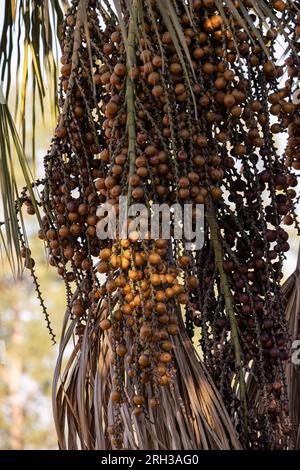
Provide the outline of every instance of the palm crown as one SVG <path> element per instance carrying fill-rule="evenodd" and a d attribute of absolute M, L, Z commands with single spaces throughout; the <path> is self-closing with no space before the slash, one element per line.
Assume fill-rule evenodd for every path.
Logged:
<path fill-rule="evenodd" d="M 76 448 L 80 440 L 82 448 L 255 448 L 288 449 L 296 446 L 299 416 L 295 409 L 295 376 L 289 358 L 290 336 L 296 338 L 299 330 L 295 323 L 297 303 L 293 296 L 295 276 L 281 289 L 282 263 L 289 246 L 284 224 L 299 226 L 295 211 L 297 199 L 297 172 L 299 168 L 299 110 L 294 98 L 299 76 L 299 4 L 291 1 L 172 0 L 122 1 L 73 0 L 68 8 L 67 2 L 7 2 L 1 40 L 1 63 L 7 97 L 11 91 L 11 69 L 14 52 L 13 27 L 23 36 L 22 53 L 17 43 L 18 62 L 23 59 L 22 84 L 17 93 L 15 116 L 22 122 L 20 139 L 6 103 L 1 105 L 1 178 L 8 253 L 22 256 L 36 283 L 34 265 L 22 225 L 22 207 L 25 203 L 28 213 L 37 215 L 41 228 L 39 234 L 49 250 L 50 262 L 65 282 L 68 301 L 54 383 L 54 414 L 60 447 Z M 203 204 L 205 215 L 204 244 L 200 251 L 187 249 L 189 240 L 139 239 L 133 230 L 126 239 L 99 240 L 97 236 L 97 205 L 108 201 L 119 209 L 118 196 L 125 195 L 128 205 L 136 201 L 151 211 L 151 203 Z M 45 179 L 33 182 L 30 167 L 24 155 L 26 115 L 29 75 L 43 111 L 46 81 L 56 83 L 56 46 L 61 45 L 62 50 L 58 103 L 60 109 L 55 134 L 44 161 Z M 11 162 L 14 147 L 27 185 L 18 196 Z M 289 137 L 285 154 L 279 154 L 274 136 L 288 130 Z M 65 367 L 62 359 L 74 333 L 78 340 Z M 191 340 L 196 335 L 200 342 L 201 361 Z M 283 41 L 286 51 L 277 45 Z M 68 441 L 65 434 L 67 420 Z"/>

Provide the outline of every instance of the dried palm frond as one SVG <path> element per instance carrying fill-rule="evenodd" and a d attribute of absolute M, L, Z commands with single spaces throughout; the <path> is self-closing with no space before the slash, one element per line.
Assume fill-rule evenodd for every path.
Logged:
<path fill-rule="evenodd" d="M 174 339 L 175 365 L 176 370 L 170 387 L 161 388 L 157 396 L 150 383 L 145 384 L 143 392 L 145 399 L 145 413 L 137 417 L 132 414 L 134 406 L 131 401 L 134 391 L 128 387 L 125 400 L 120 404 L 120 423 L 116 423 L 114 416 L 114 406 L 110 398 L 113 384 L 112 350 L 108 335 L 102 331 L 99 325 L 102 319 L 100 306 L 100 314 L 95 324 L 91 318 L 87 320 L 84 336 L 74 346 L 71 353 L 70 349 L 76 325 L 74 321 L 67 325 L 70 311 L 66 312 L 53 385 L 53 411 L 60 449 L 108 449 L 118 447 L 118 443 L 110 439 L 110 434 L 115 433 L 114 426 L 121 424 L 124 430 L 122 435 L 114 436 L 116 440 L 121 439 L 126 449 L 168 450 L 215 449 L 241 449 L 235 430 L 220 396 L 215 387 L 205 367 L 199 360 L 182 324 L 179 335 Z M 160 403 L 159 407 L 152 409 L 148 404 L 158 399 Z M 67 350 L 69 358 L 64 366 L 64 356 Z M 126 366 L 125 376 L 130 366 Z"/>
<path fill-rule="evenodd" d="M 296 268 L 292 275 L 285 281 L 281 288 L 282 297 L 286 305 L 285 310 L 291 344 L 291 354 L 290 359 L 287 363 L 285 368 L 286 380 L 288 389 L 290 412 L 294 435 L 296 443 L 296 448 L 299 449 L 300 443 L 300 404 L 299 400 L 300 392 L 300 385 L 299 364 L 294 364 L 292 359 L 293 351 L 293 342 L 300 339 L 300 329 L 299 325 L 300 311 L 300 248 Z M 249 401 L 258 408 L 259 412 L 262 413 L 263 409 L 261 391 L 258 383 L 253 374 L 253 369 L 255 369 L 255 364 L 253 364 L 247 381 Z M 297 350 L 299 350 L 299 345 L 297 342 Z"/>
<path fill-rule="evenodd" d="M 292 342 L 300 340 L 300 323 L 299 325 L 300 317 L 300 248 L 299 251 L 297 265 L 295 272 L 289 277 L 282 287 L 282 294 L 287 303 L 286 306 L 286 317 Z M 291 418 L 296 431 L 297 441 L 297 448 L 300 449 L 300 381 L 299 364 L 294 364 L 291 358 L 286 367 L 287 382 L 290 401 L 290 408 Z M 297 349 L 299 352 L 299 345 L 297 342 Z"/>

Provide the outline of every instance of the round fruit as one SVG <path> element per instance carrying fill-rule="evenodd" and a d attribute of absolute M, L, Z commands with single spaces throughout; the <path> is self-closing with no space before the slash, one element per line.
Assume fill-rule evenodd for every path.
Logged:
<path fill-rule="evenodd" d="M 111 396 L 111 400 L 116 403 L 120 403 L 121 401 L 121 396 L 119 392 L 115 390 L 116 391 L 112 391 Z"/>
<path fill-rule="evenodd" d="M 144 402 L 144 397 L 141 395 L 135 395 L 133 398 L 133 403 L 137 406 L 139 406 L 143 404 Z"/>
<path fill-rule="evenodd" d="M 167 363 L 171 362 L 172 358 L 171 354 L 167 352 L 163 352 L 165 353 L 160 354 L 159 359 L 162 363 Z"/>
<path fill-rule="evenodd" d="M 127 351 L 127 349 L 126 345 L 122 344 L 121 344 L 116 347 L 116 352 L 118 356 L 123 357 L 124 357 Z"/>
<path fill-rule="evenodd" d="M 146 367 L 150 364 L 150 360 L 148 356 L 146 355 L 141 355 L 139 358 L 138 362 L 141 367 Z"/>
<path fill-rule="evenodd" d="M 105 331 L 110 329 L 111 328 L 111 324 L 110 320 L 106 319 L 105 319 L 100 322 L 100 328 Z"/>

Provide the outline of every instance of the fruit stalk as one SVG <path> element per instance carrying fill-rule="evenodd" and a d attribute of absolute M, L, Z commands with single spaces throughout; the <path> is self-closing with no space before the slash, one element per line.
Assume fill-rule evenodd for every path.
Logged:
<path fill-rule="evenodd" d="M 128 32 L 127 55 L 127 72 L 126 93 L 127 115 L 126 125 L 128 134 L 128 148 L 129 170 L 129 181 L 127 203 L 128 208 L 130 204 L 132 196 L 132 187 L 130 183 L 130 178 L 134 175 L 135 171 L 136 149 L 136 129 L 135 122 L 136 118 L 135 111 L 135 87 L 133 79 L 130 75 L 129 71 L 132 69 L 136 61 L 136 39 L 137 17 L 138 10 L 137 7 L 137 0 L 132 1 L 131 17 L 129 24 Z"/>
<path fill-rule="evenodd" d="M 73 89 L 75 82 L 75 74 L 77 70 L 79 61 L 78 58 L 78 52 L 82 44 L 81 32 L 81 28 L 83 24 L 83 10 L 85 7 L 85 0 L 80 0 L 78 6 L 76 18 L 76 22 L 74 32 L 74 38 L 72 55 L 71 64 L 71 71 L 68 86 L 68 90 L 61 115 L 61 121 L 62 121 L 68 109 L 69 96 L 69 92 Z"/>
<path fill-rule="evenodd" d="M 209 199 L 206 204 L 206 213 L 211 235 L 211 240 L 214 253 L 216 266 L 220 276 L 221 289 L 224 296 L 225 305 L 225 309 L 230 321 L 231 338 L 234 347 L 235 361 L 236 367 L 239 375 L 240 391 L 240 397 L 243 404 L 244 432 L 247 436 L 248 420 L 248 411 L 245 380 L 241 356 L 241 348 L 238 333 L 238 329 L 233 304 L 233 300 L 227 276 L 223 266 L 223 252 L 220 240 L 220 231 L 216 216 L 215 210 L 212 202 Z"/>

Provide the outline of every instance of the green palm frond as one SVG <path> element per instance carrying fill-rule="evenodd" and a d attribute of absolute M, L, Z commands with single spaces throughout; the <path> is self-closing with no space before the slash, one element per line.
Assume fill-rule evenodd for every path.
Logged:
<path fill-rule="evenodd" d="M 18 220 L 16 210 L 16 201 L 18 197 L 18 190 L 16 180 L 15 169 L 17 164 L 21 168 L 25 183 L 28 188 L 28 191 L 40 223 L 41 221 L 36 200 L 37 196 L 33 191 L 31 183 L 33 179 L 19 137 L 9 110 L 5 103 L 0 104 L 0 185 L 2 204 L 2 208 L 4 221 L 0 223 L 6 227 L 4 233 L 1 232 L 1 241 L 4 245 L 4 249 L 11 265 L 12 269 L 15 274 L 20 274 L 21 268 L 21 257 L 18 234 L 19 232 Z"/>
<path fill-rule="evenodd" d="M 1 222 L 5 227 L 5 234 L 1 233 L 1 241 L 4 245 L 5 252 L 11 264 L 13 272 L 20 271 L 20 252 L 18 238 L 18 224 L 15 211 L 16 187 L 16 182 L 14 169 L 12 159 L 12 153 L 10 133 L 9 123 L 7 119 L 7 114 L 8 110 L 6 105 L 0 104 L 0 183 L 2 203 L 3 219 L 5 220 Z"/>
<path fill-rule="evenodd" d="M 22 171 L 24 184 L 28 187 L 32 202 L 38 214 L 38 210 L 31 184 L 33 180 L 28 160 L 25 156 L 25 144 L 26 128 L 30 125 L 31 135 L 31 159 L 33 172 L 35 171 L 36 139 L 36 124 L 37 106 L 39 106 L 43 117 L 45 108 L 45 99 L 50 97 L 50 113 L 53 119 L 58 111 L 56 90 L 57 86 L 57 72 L 60 31 L 63 19 L 63 15 L 69 5 L 67 0 L 42 1 L 20 0 L 7 0 L 4 4 L 4 15 L 0 33 L 0 83 L 2 83 L 0 105 L 0 188 L 2 200 L 3 223 L 5 228 L 1 234 L 1 246 L 4 242 L 4 253 L 8 256 L 13 272 L 20 272 L 20 252 L 18 238 L 18 227 L 15 208 L 15 201 L 18 196 L 18 191 L 14 167 L 16 163 Z M 10 110 L 7 104 L 13 102 L 14 110 Z M 29 117 L 26 110 L 30 110 Z M 21 129 L 19 134 L 17 128 Z"/>
<path fill-rule="evenodd" d="M 30 90 L 34 96 L 36 90 L 39 100 L 33 99 L 32 120 L 34 121 L 36 103 L 39 101 L 42 114 L 44 113 L 44 101 L 46 94 L 46 88 L 50 89 L 51 96 L 56 100 L 57 72 L 60 31 L 64 10 L 69 5 L 66 0 L 62 2 L 58 0 L 37 2 L 29 0 L 5 1 L 4 14 L 4 19 L 0 36 L 0 72 L 1 80 L 4 84 L 6 100 L 8 100 L 12 89 L 12 77 L 17 76 L 13 84 L 15 88 L 15 104 L 14 114 L 15 122 L 20 124 L 23 147 L 25 146 L 26 124 L 26 105 Z"/>

